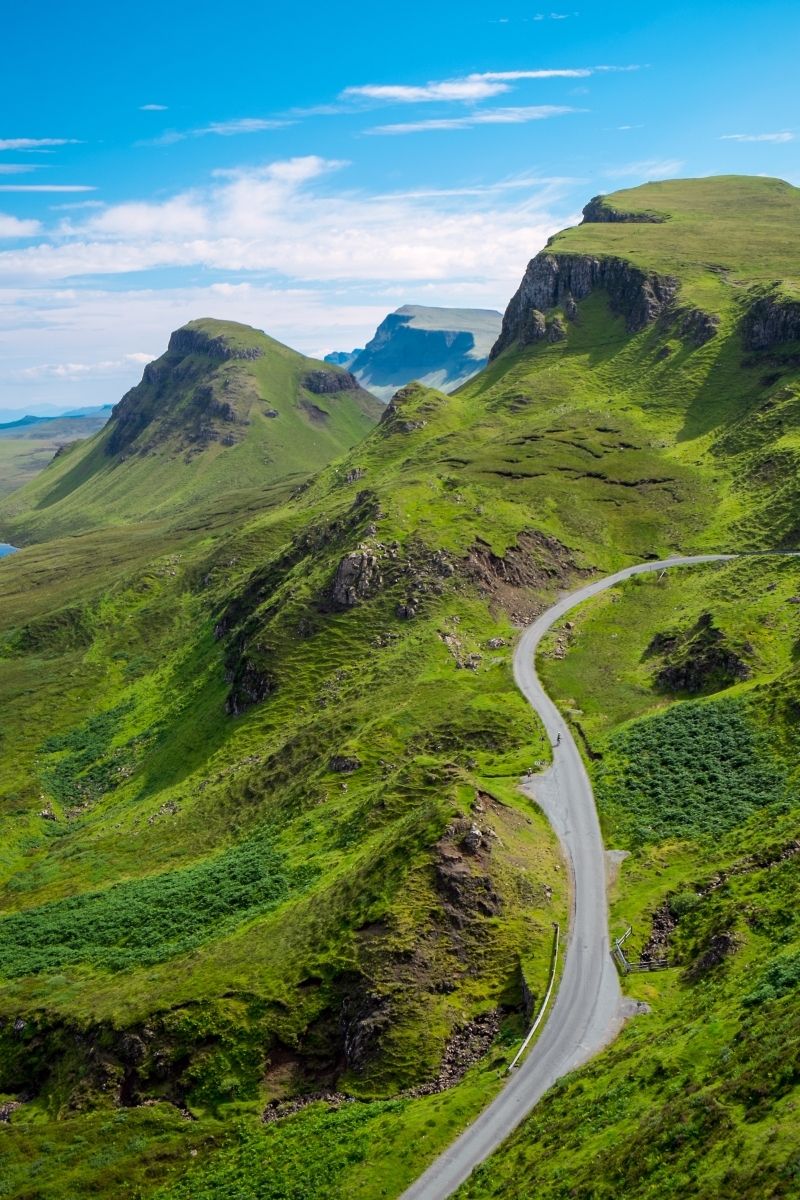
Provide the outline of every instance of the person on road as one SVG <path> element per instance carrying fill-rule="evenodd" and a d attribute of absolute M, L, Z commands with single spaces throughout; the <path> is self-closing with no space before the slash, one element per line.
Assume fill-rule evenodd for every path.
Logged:
<path fill-rule="evenodd" d="M 559 732 L 557 735 L 556 741 L 555 743 L 556 747 L 560 746 L 561 739 L 561 735 Z"/>

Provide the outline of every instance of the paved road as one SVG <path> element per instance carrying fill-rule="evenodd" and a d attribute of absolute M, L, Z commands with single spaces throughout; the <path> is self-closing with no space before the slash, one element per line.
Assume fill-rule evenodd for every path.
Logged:
<path fill-rule="evenodd" d="M 478 1164 L 488 1157 L 526 1116 L 555 1081 L 588 1060 L 612 1040 L 622 1024 L 622 995 L 609 950 L 604 850 L 590 782 L 568 726 L 545 691 L 535 672 L 535 651 L 544 634 L 570 610 L 592 596 L 634 575 L 672 567 L 728 560 L 735 555 L 706 555 L 649 562 L 630 567 L 583 587 L 560 600 L 524 631 L 515 653 L 514 672 L 517 685 L 542 720 L 552 743 L 560 736 L 552 767 L 525 788 L 543 809 L 558 835 L 573 877 L 573 903 L 569 937 L 558 994 L 545 1026 L 527 1057 L 497 1097 L 403 1195 L 402 1200 L 443 1200 L 454 1192 Z"/>

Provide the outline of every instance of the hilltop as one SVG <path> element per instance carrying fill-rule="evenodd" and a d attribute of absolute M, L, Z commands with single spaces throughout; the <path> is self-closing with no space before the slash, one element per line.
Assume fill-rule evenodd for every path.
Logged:
<path fill-rule="evenodd" d="M 500 331 L 501 314 L 492 310 L 441 308 L 417 305 L 404 305 L 386 317 L 364 349 L 355 350 L 350 354 L 334 353 L 325 359 L 344 366 L 354 374 L 361 384 L 381 399 L 388 400 L 395 391 L 413 380 L 449 393 L 477 373 L 488 361 L 489 352 Z"/>
<path fill-rule="evenodd" d="M 228 494 L 278 485 L 295 485 L 361 437 L 377 419 L 382 407 L 345 371 L 301 355 L 255 329 L 231 322 L 203 319 L 192 322 L 172 334 L 166 353 L 145 367 L 142 381 L 123 397 L 100 433 L 80 445 L 65 446 L 48 470 L 0 505 L 0 525 L 11 540 L 27 541 L 132 519 L 157 520 L 188 512 Z"/>
<path fill-rule="evenodd" d="M 800 367 L 793 236 L 799 191 L 775 180 L 716 179 L 649 185 L 590 202 L 584 224 L 559 235 L 528 265 L 487 368 L 452 395 L 416 384 L 401 389 L 363 438 L 279 503 L 228 494 L 224 505 L 186 500 L 183 520 L 158 532 L 96 509 L 93 532 L 26 549 L 0 565 L 0 748 L 9 767 L 2 785 L 1 1104 L 11 1104 L 6 1179 L 24 1197 L 35 1161 L 37 1198 L 132 1192 L 157 1200 L 396 1196 L 493 1093 L 549 978 L 553 920 L 565 924 L 570 902 L 554 833 L 515 787 L 521 773 L 548 762 L 549 744 L 512 682 L 511 653 L 517 630 L 559 592 L 634 561 L 696 551 L 796 547 L 799 527 Z M 624 984 L 652 1010 L 635 1018 L 607 1053 L 557 1089 L 468 1189 L 512 1200 L 521 1173 L 536 1196 L 559 1198 L 574 1185 L 600 1197 L 686 1194 L 687 1180 L 702 1180 L 705 1195 L 786 1196 L 796 1161 L 797 855 L 798 560 L 756 557 L 615 589 L 554 633 L 542 670 L 586 749 L 608 845 L 627 852 L 613 891 L 612 931 L 632 925 L 639 950 L 668 944 L 672 968 Z M 208 454 L 167 423 L 123 420 L 118 471 L 157 461 L 163 444 L 187 498 Z M 102 1156 L 85 1155 L 86 1140 L 103 1140 Z"/>

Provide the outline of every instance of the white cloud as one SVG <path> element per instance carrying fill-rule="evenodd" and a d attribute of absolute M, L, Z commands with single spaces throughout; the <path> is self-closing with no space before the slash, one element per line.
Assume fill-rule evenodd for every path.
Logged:
<path fill-rule="evenodd" d="M 157 355 L 144 352 L 125 353 L 120 359 L 89 362 L 71 362 L 38 364 L 22 369 L 18 374 L 19 380 L 39 380 L 48 378 L 72 381 L 80 381 L 91 375 L 114 375 L 123 369 L 147 364 L 155 359 Z"/>
<path fill-rule="evenodd" d="M 192 138 L 198 138 L 212 135 L 225 137 L 263 132 L 286 127 L 296 123 L 292 120 L 281 118 L 240 118 L 221 122 L 214 122 L 204 126 L 188 130 L 170 130 L 145 144 L 152 145 L 169 145 Z"/>
<path fill-rule="evenodd" d="M 511 83 L 524 80 L 533 80 L 586 77 L 592 74 L 591 68 L 562 68 L 473 73 L 463 77 L 440 81 L 431 81 L 423 85 L 389 84 L 372 84 L 348 87 L 339 95 L 342 100 L 361 99 L 390 103 L 415 103 L 435 101 L 475 101 L 492 97 L 509 91 Z"/>
<path fill-rule="evenodd" d="M 160 112 L 167 111 L 168 106 L 160 104 L 151 103 L 149 104 L 140 105 L 140 111 L 151 112 Z"/>
<path fill-rule="evenodd" d="M 536 183 L 512 191 L 512 203 L 491 189 L 473 195 L 369 196 L 342 190 L 319 192 L 315 186 L 321 177 L 344 168 L 341 162 L 308 156 L 216 176 L 207 189 L 175 195 L 161 203 L 130 202 L 88 211 L 83 221 L 76 215 L 58 227 L 50 239 L 22 249 L 0 252 L 0 277 L 28 282 L 183 267 L 230 272 L 270 272 L 296 280 L 430 280 L 481 278 L 502 281 L 501 296 L 533 252 L 556 227 L 549 206 L 563 196 L 561 183 Z M 551 113 L 522 111 L 502 120 L 536 120 Z"/>
<path fill-rule="evenodd" d="M 4 184 L 0 186 L 0 192 L 25 193 L 77 193 L 95 191 L 97 187 L 90 185 L 54 185 L 46 184 L 38 185 Z"/>
<path fill-rule="evenodd" d="M 141 238 L 150 236 L 167 237 L 174 236 L 182 238 L 200 236 L 208 232 L 208 219 L 202 208 L 188 195 L 178 197 L 160 204 L 141 202 L 124 203 L 98 211 L 80 227 L 80 234 L 114 239 L 123 238 Z M 65 225 L 60 232 L 69 234 L 75 231 L 75 225 Z"/>
<path fill-rule="evenodd" d="M 671 159 L 664 159 L 660 160 L 650 159 L 624 164 L 614 168 L 610 168 L 605 171 L 605 175 L 614 178 L 635 178 L 643 180 L 653 180 L 669 178 L 678 174 L 684 165 L 683 160 Z"/>
<path fill-rule="evenodd" d="M 51 138 L 11 138 L 9 139 L 0 139 L 0 151 L 11 150 L 34 150 L 47 147 L 55 147 L 74 144 L 81 144 L 75 139 Z"/>
<path fill-rule="evenodd" d="M 38 220 L 27 220 L 0 213 L 0 238 L 26 238 L 35 236 L 40 232 L 41 226 Z"/>
<path fill-rule="evenodd" d="M 788 131 L 781 132 L 752 134 L 739 134 L 722 135 L 720 140 L 732 140 L 738 142 L 786 143 L 795 140 L 795 133 Z"/>
<path fill-rule="evenodd" d="M 484 125 L 511 124 L 520 124 L 583 111 L 572 107 L 564 106 L 541 105 L 498 108 L 478 111 L 462 117 L 442 118 L 377 126 L 364 131 L 372 135 L 400 135 L 420 132 L 462 130 Z"/>
<path fill-rule="evenodd" d="M 531 79 L 576 78 L 586 77 L 592 75 L 594 69 L 586 68 L 566 68 L 562 69 L 549 69 L 523 70 L 483 73 L 480 77 L 490 80 L 509 81 L 514 81 Z"/>
<path fill-rule="evenodd" d="M 41 168 L 41 164 L 35 163 L 0 163 L 0 174 L 20 174 L 33 172 Z"/>
<path fill-rule="evenodd" d="M 572 180 L 526 176 L 484 181 L 470 176 L 465 185 L 378 195 L 353 190 L 341 161 L 306 156 L 212 176 L 204 187 L 168 196 L 159 204 L 136 201 L 59 213 L 54 230 L 30 243 L 0 249 L 0 389 L 6 407 L 32 408 L 33 404 L 75 403 L 74 389 L 79 385 L 81 404 L 115 402 L 140 376 L 143 362 L 132 357 L 132 346 L 164 350 L 170 331 L 195 317 L 217 316 L 252 324 L 307 353 L 362 345 L 388 311 L 405 302 L 502 309 L 519 282 L 524 266 L 550 235 L 573 219 L 564 199 Z M 105 288 L 85 280 L 174 267 L 191 285 L 152 288 L 145 273 L 135 287 L 126 282 Z"/>
<path fill-rule="evenodd" d="M 361 98 L 392 103 L 412 103 L 432 101 L 473 101 L 491 97 L 510 90 L 506 83 L 489 81 L 479 76 L 432 83 L 418 86 L 408 85 L 366 85 L 348 88 L 341 94 L 343 98 Z"/>

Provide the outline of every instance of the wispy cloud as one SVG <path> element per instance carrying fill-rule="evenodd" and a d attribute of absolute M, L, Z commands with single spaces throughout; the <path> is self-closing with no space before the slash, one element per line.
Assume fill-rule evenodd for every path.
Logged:
<path fill-rule="evenodd" d="M 677 174 L 684 165 L 683 160 L 671 159 L 650 159 L 625 164 L 605 170 L 604 174 L 612 178 L 634 178 L 644 180 L 654 180 L 668 178 Z"/>
<path fill-rule="evenodd" d="M 36 150 L 42 148 L 58 147 L 68 145 L 81 144 L 77 139 L 51 138 L 8 138 L 0 140 L 0 151 L 13 150 Z"/>
<path fill-rule="evenodd" d="M 749 134 L 738 133 L 736 134 L 722 135 L 720 140 L 730 140 L 738 142 L 743 142 L 786 143 L 795 140 L 796 134 L 790 131 L 782 131 L 780 132 Z"/>
<path fill-rule="evenodd" d="M 493 196 L 509 191 L 522 190 L 533 191 L 547 187 L 560 188 L 573 186 L 582 181 L 573 177 L 560 177 L 522 176 L 515 178 L 470 186 L 447 188 L 435 188 L 378 194 L 373 197 L 374 201 L 389 200 L 410 200 Z"/>
<path fill-rule="evenodd" d="M 0 163 L 0 175 L 5 174 L 17 174 L 30 173 L 40 169 L 42 164 L 34 163 Z"/>
<path fill-rule="evenodd" d="M 296 123 L 292 120 L 285 118 L 239 118 L 221 122 L 213 122 L 207 125 L 188 130 L 171 130 L 144 144 L 151 145 L 169 145 L 189 139 L 210 136 L 219 136 L 226 137 L 263 132 L 283 128 Z"/>
<path fill-rule="evenodd" d="M 14 216 L 0 213 L 0 238 L 8 239 L 33 237 L 39 233 L 41 226 L 37 220 L 20 219 Z"/>
<path fill-rule="evenodd" d="M 546 20 L 551 20 L 560 21 L 568 19 L 571 16 L 577 16 L 577 13 L 570 14 L 570 13 L 551 12 L 549 13 L 538 13 L 533 16 L 532 20 L 539 22 Z"/>
<path fill-rule="evenodd" d="M 158 203 L 127 202 L 92 211 L 63 223 L 50 236 L 29 247 L 0 251 L 0 279 L 22 281 L 29 290 L 39 281 L 173 269 L 224 271 L 228 275 L 270 272 L 301 287 L 312 281 L 335 281 L 342 286 L 391 281 L 393 287 L 432 285 L 451 288 L 451 295 L 495 295 L 500 304 L 517 283 L 521 266 L 564 221 L 564 187 L 542 183 L 504 193 L 491 190 L 455 200 L 447 196 L 409 197 L 355 193 L 348 187 L 318 189 L 319 180 L 345 168 L 340 162 L 308 156 L 216 176 L 206 188 L 176 194 Z"/>
<path fill-rule="evenodd" d="M 467 76 L 441 81 L 431 81 L 423 85 L 389 84 L 371 84 L 347 87 L 339 96 L 343 100 L 362 99 L 390 103 L 416 103 L 438 101 L 473 101 L 492 97 L 509 91 L 511 83 L 523 80 L 536 80 L 558 78 L 575 78 L 586 77 L 592 74 L 591 68 L 562 68 L 473 73 Z"/>
<path fill-rule="evenodd" d="M 123 355 L 120 359 L 99 361 L 90 363 L 72 362 L 37 364 L 20 371 L 17 377 L 22 380 L 38 380 L 50 378 L 55 379 L 77 381 L 91 375 L 112 375 L 127 367 L 134 365 L 144 365 L 154 360 L 158 356 L 144 352 L 134 352 Z"/>
<path fill-rule="evenodd" d="M 162 104 L 150 103 L 139 106 L 139 111 L 150 112 L 160 112 L 167 111 L 168 106 Z"/>
<path fill-rule="evenodd" d="M 567 106 L 540 105 L 534 106 L 505 107 L 478 111 L 461 117 L 431 119 L 425 120 L 376 126 L 365 131 L 369 135 L 401 135 L 421 132 L 462 130 L 485 125 L 515 125 L 585 111 Z"/>
<path fill-rule="evenodd" d="M 77 193 L 95 191 L 96 187 L 92 185 L 72 185 L 48 184 L 34 185 L 12 184 L 2 184 L 0 188 L 0 192 L 21 193 Z"/>

